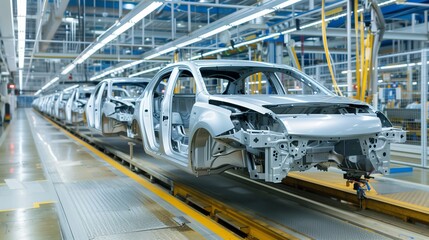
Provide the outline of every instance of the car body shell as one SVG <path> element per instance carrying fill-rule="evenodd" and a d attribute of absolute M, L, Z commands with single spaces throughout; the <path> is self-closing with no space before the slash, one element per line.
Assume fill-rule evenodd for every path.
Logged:
<path fill-rule="evenodd" d="M 77 124 L 83 122 L 84 118 L 85 107 L 87 102 L 95 88 L 95 86 L 77 86 L 77 87 L 73 89 L 69 99 L 68 100 L 66 104 L 65 111 L 66 119 L 65 117 L 65 122 L 68 124 Z"/>
<path fill-rule="evenodd" d="M 134 105 L 135 101 L 149 82 L 151 79 L 135 78 L 114 78 L 112 79 L 106 79 L 97 84 L 93 92 L 86 103 L 85 112 L 87 123 L 89 129 L 106 136 L 125 134 L 129 135 L 134 109 Z M 134 86 L 141 92 L 130 95 L 127 91 L 120 87 L 114 87 L 117 86 Z M 112 95 L 116 93 L 116 96 Z"/>
<path fill-rule="evenodd" d="M 394 128 L 384 115 L 363 102 L 335 95 L 316 81 L 297 70 L 288 66 L 246 61 L 217 60 L 186 62 L 172 64 L 159 71 L 136 102 L 136 110 L 133 118 L 141 135 L 145 152 L 154 157 L 168 161 L 188 170 L 197 176 L 220 173 L 230 168 L 247 168 L 251 178 L 272 182 L 279 182 L 291 171 L 305 171 L 312 167 L 324 170 L 331 166 L 335 166 L 345 171 L 345 178 L 355 179 L 375 173 L 388 173 L 390 158 L 390 142 L 405 142 L 405 132 Z M 303 92 L 310 88 L 310 94 L 288 94 L 290 93 Z M 294 85 L 284 86 L 291 83 L 282 80 L 290 78 Z"/>

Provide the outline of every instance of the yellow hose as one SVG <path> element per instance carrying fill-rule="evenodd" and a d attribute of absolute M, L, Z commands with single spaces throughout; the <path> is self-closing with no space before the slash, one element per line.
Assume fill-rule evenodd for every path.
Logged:
<path fill-rule="evenodd" d="M 261 94 L 262 90 L 262 73 L 260 72 L 258 72 L 258 94 Z M 262 60 L 262 55 L 259 55 L 258 60 L 260 63 Z"/>
<path fill-rule="evenodd" d="M 369 69 L 368 63 L 369 65 L 370 51 L 369 53 L 370 48 L 369 43 L 370 45 L 370 37 L 371 39 L 370 33 L 368 37 L 364 42 L 364 48 L 365 50 L 363 55 L 362 53 L 363 59 L 363 70 L 362 68 L 363 73 L 362 84 L 361 97 L 360 101 L 365 101 L 367 85 L 368 81 L 368 71 L 369 73 L 368 67 Z"/>
<path fill-rule="evenodd" d="M 301 66 L 298 59 L 295 48 L 296 47 L 292 46 L 290 48 L 292 52 L 293 57 L 295 61 L 297 69 L 302 70 Z"/>
<path fill-rule="evenodd" d="M 322 33 L 324 49 L 327 61 L 334 88 L 335 91 L 338 95 L 343 96 L 340 90 L 336 81 L 332 66 L 329 51 L 327 41 L 327 37 L 326 28 L 327 28 L 325 20 L 325 0 L 322 0 L 322 9 L 321 13 L 322 27 Z"/>

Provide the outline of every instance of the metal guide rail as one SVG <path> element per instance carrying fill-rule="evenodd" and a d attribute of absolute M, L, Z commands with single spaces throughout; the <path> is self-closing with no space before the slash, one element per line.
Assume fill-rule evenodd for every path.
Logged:
<path fill-rule="evenodd" d="M 176 182 L 155 170 L 149 164 L 143 164 L 134 158 L 134 148 L 136 144 L 135 140 L 129 139 L 124 140 L 129 145 L 129 152 L 122 151 L 106 145 L 97 138 L 86 134 L 80 131 L 78 126 L 70 126 L 54 120 L 54 122 L 84 141 L 92 145 L 101 151 L 127 166 L 132 171 L 146 177 L 149 181 L 163 187 L 172 195 L 201 213 L 211 221 L 213 221 L 234 233 L 237 237 L 253 239 L 296 239 L 309 238 L 304 234 L 288 229 L 291 231 L 284 231 L 285 225 L 282 229 L 269 225 L 263 218 L 259 219 L 237 210 L 221 201 L 207 195 L 198 190 Z M 296 175 L 291 175 L 283 181 L 284 184 L 320 193 L 358 205 L 360 204 L 353 192 L 348 193 L 325 186 L 318 188 L 310 183 L 297 178 Z M 428 215 L 419 215 L 418 212 L 410 214 L 399 207 L 386 204 L 382 211 L 387 214 L 395 216 L 399 216 L 407 220 L 411 219 L 424 222 Z M 377 202 L 365 201 L 363 208 L 373 209 L 377 210 Z M 389 234 L 381 232 L 380 234 Z"/>
<path fill-rule="evenodd" d="M 429 225 L 429 208 L 428 208 L 406 203 L 385 197 L 381 195 L 371 194 L 366 195 L 366 197 L 361 199 L 356 196 L 356 192 L 349 188 L 338 188 L 338 186 L 334 184 L 330 184 L 323 181 L 318 181 L 303 175 L 293 173 L 282 181 L 283 184 L 299 189 L 308 191 L 351 203 L 363 209 L 369 209 L 399 218 L 407 222 L 419 222 L 426 225 Z"/>

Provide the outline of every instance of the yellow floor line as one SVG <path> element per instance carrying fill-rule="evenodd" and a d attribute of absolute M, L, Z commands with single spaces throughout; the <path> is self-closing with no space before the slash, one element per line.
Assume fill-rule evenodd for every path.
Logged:
<path fill-rule="evenodd" d="M 224 239 L 241 239 L 241 238 L 222 227 L 214 221 L 209 219 L 205 216 L 187 205 L 173 196 L 134 173 L 116 161 L 107 156 L 103 153 L 89 144 L 81 140 L 67 131 L 57 125 L 57 124 L 46 118 L 44 118 L 53 124 L 57 128 L 63 132 L 68 136 L 79 143 L 84 146 L 98 156 L 118 170 L 124 174 L 140 184 L 155 194 L 187 215 L 206 227 L 212 231 L 216 234 Z"/>
<path fill-rule="evenodd" d="M 55 203 L 55 201 L 44 201 L 42 202 L 37 202 L 33 203 L 33 208 L 39 208 L 40 206 L 40 205 L 44 204 L 48 204 Z"/>
<path fill-rule="evenodd" d="M 23 208 L 16 208 L 6 209 L 2 209 L 1 208 L 0 213 L 3 212 L 10 212 L 20 210 L 26 210 L 31 209 L 40 208 L 40 205 L 45 204 L 52 204 L 57 202 L 53 201 L 44 201 L 42 202 L 35 202 L 33 203 L 33 207 Z"/>

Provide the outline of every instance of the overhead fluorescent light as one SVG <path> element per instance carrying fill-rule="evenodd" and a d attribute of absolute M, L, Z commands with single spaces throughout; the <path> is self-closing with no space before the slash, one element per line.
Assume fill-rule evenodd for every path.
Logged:
<path fill-rule="evenodd" d="M 288 0 L 290 1 L 286 1 L 281 4 L 278 5 L 274 7 L 275 10 L 279 10 L 280 9 L 285 8 L 294 4 L 301 1 L 302 0 Z"/>
<path fill-rule="evenodd" d="M 34 95 L 36 96 L 40 94 L 42 91 L 42 89 L 39 89 Z"/>
<path fill-rule="evenodd" d="M 131 10 L 134 9 L 135 5 L 131 3 L 124 3 L 123 6 L 123 8 L 127 10 Z"/>
<path fill-rule="evenodd" d="M 153 2 L 147 7 L 143 10 L 141 11 L 133 17 L 131 18 L 130 22 L 134 23 L 134 24 L 138 22 L 151 13 L 155 10 L 162 5 L 163 5 L 163 2 L 160 2 L 156 1 L 154 2 Z"/>
<path fill-rule="evenodd" d="M 78 87 L 80 86 L 77 84 L 75 85 L 71 86 L 63 90 L 64 91 L 66 92 Z"/>
<path fill-rule="evenodd" d="M 223 26 L 206 33 L 201 35 L 200 38 L 206 38 L 216 34 L 224 31 L 232 27 L 233 26 L 225 25 Z"/>
<path fill-rule="evenodd" d="M 43 86 L 41 90 L 44 90 L 54 83 L 59 80 L 59 77 L 56 77 L 54 78 L 49 82 Z"/>
<path fill-rule="evenodd" d="M 78 56 L 74 61 L 75 64 L 81 64 L 92 55 L 107 44 L 118 37 L 121 34 L 133 26 L 138 22 L 151 13 L 163 4 L 163 2 L 155 1 L 148 5 L 149 6 L 144 7 L 148 2 L 142 2 L 138 5 L 128 14 L 118 22 L 117 22 L 108 29 L 101 34 L 97 39 L 97 41 L 93 43 L 84 50 L 81 55 Z M 142 7 L 143 9 L 138 10 Z"/>
<path fill-rule="evenodd" d="M 160 67 L 156 67 L 154 68 L 153 68 L 141 71 L 130 75 L 129 77 L 133 77 L 141 75 L 147 73 L 159 70 L 162 68 Z"/>
<path fill-rule="evenodd" d="M 19 86 L 22 90 L 23 87 L 22 85 L 23 83 L 23 73 L 25 53 L 26 35 L 26 27 L 27 5 L 27 1 L 25 0 L 17 0 L 17 12 L 18 42 L 17 46 L 18 58 L 18 68 L 20 69 L 18 73 L 19 75 Z"/>
<path fill-rule="evenodd" d="M 116 29 L 111 36 L 115 36 L 116 37 L 118 36 L 130 28 L 134 25 L 136 24 L 132 22 L 125 22 Z"/>
<path fill-rule="evenodd" d="M 274 33 L 269 35 L 254 39 L 240 43 L 236 44 L 235 46 L 236 48 L 262 41 L 268 39 L 276 37 L 282 35 L 279 33 Z M 203 57 L 216 54 L 225 51 L 230 50 L 233 48 L 230 46 L 228 47 L 222 48 L 207 52 L 201 55 L 197 55 L 188 59 L 189 60 L 195 60 L 200 58 Z"/>
<path fill-rule="evenodd" d="M 203 57 L 216 54 L 218 53 L 232 49 L 232 47 L 226 47 L 224 48 L 223 48 L 215 50 L 202 54 Z"/>
<path fill-rule="evenodd" d="M 173 51 L 177 49 L 177 47 L 170 47 L 170 48 L 160 51 L 147 57 L 145 57 L 145 60 L 149 60 L 159 56 Z"/>
<path fill-rule="evenodd" d="M 388 0 L 390 1 L 381 2 L 383 3 L 378 3 L 379 8 L 380 7 L 394 3 L 398 2 L 396 1 L 398 0 Z"/>
<path fill-rule="evenodd" d="M 236 26 L 240 25 L 249 21 L 265 15 L 274 11 L 274 9 L 265 9 L 260 11 L 243 18 L 240 19 L 229 24 L 231 26 Z"/>
<path fill-rule="evenodd" d="M 159 53 L 162 55 L 166 53 L 168 53 L 176 50 L 178 48 L 176 47 L 170 47 L 170 48 L 160 51 Z"/>
<path fill-rule="evenodd" d="M 191 39 L 182 43 L 180 43 L 176 45 L 178 48 L 185 47 L 185 46 L 190 45 L 197 42 L 202 40 L 201 38 L 197 37 L 198 38 Z"/>
<path fill-rule="evenodd" d="M 61 75 L 65 75 L 72 71 L 75 67 L 76 65 L 72 63 L 68 65 L 61 73 Z"/>
<path fill-rule="evenodd" d="M 252 44 L 272 38 L 277 37 L 281 35 L 280 33 L 275 33 L 262 37 L 258 38 L 247 41 L 241 43 L 235 44 L 235 47 L 239 47 Z"/>

